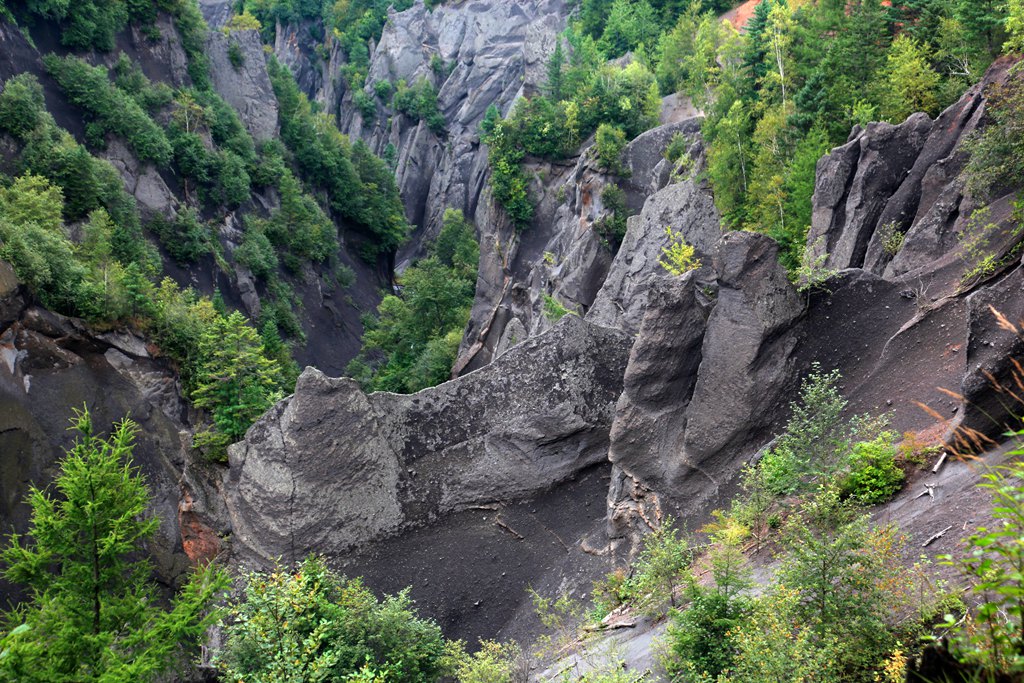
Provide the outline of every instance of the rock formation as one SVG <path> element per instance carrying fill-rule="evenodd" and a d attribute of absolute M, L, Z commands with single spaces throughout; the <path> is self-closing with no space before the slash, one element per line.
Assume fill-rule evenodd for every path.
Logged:
<path fill-rule="evenodd" d="M 488 367 L 451 382 L 409 396 L 381 393 L 365 395 L 351 379 L 331 379 L 310 367 L 302 374 L 294 395 L 276 406 L 250 429 L 245 441 L 232 447 L 225 485 L 236 546 L 265 559 L 282 556 L 290 560 L 314 551 L 336 555 L 404 528 L 436 519 L 440 515 L 472 506 L 526 497 L 560 483 L 588 467 L 605 460 L 614 403 L 620 391 L 630 339 L 622 333 L 591 325 L 574 316 L 566 316 L 552 331 L 513 348 Z"/>

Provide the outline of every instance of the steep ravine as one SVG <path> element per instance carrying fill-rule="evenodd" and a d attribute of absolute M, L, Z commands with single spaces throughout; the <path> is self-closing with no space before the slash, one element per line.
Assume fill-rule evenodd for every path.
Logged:
<path fill-rule="evenodd" d="M 999 377 L 1022 344 L 994 323 L 989 306 L 1024 320 L 1024 268 L 1017 259 L 982 282 L 961 282 L 968 267 L 956 239 L 976 202 L 962 189 L 963 139 L 984 122 L 985 86 L 1007 77 L 1005 60 L 936 120 L 918 113 L 900 125 L 870 124 L 819 162 L 810 242 L 839 273 L 822 291 L 799 293 L 778 263 L 775 243 L 761 234 L 722 231 L 710 189 L 698 175 L 704 159 L 698 118 L 684 116 L 676 98 L 665 98 L 664 124 L 636 138 L 623 153 L 631 177 L 615 179 L 599 171 L 587 153 L 562 164 L 533 162 L 536 217 L 530 228 L 518 234 L 488 198 L 485 150 L 476 129 L 490 103 L 504 111 L 542 80 L 543 58 L 565 21 L 566 5 L 558 0 L 516 3 L 475 0 L 427 12 L 421 3 L 392 17 L 372 54 L 371 79 L 435 79 L 449 131 L 441 136 L 383 109 L 365 122 L 334 79 L 340 56 L 333 48 L 325 65 L 310 62 L 300 27 L 278 26 L 276 53 L 345 129 L 382 151 L 390 141 L 400 151 L 397 171 L 408 214 L 420 227 L 398 262 L 418 253 L 446 206 L 460 207 L 475 218 L 483 248 L 475 304 L 452 381 L 413 395 L 365 394 L 350 380 L 337 378 L 358 337 L 358 309 L 373 307 L 382 281 L 374 269 L 359 263 L 355 304 L 335 301 L 321 292 L 318 272 L 303 273 L 308 364 L 293 394 L 270 409 L 231 450 L 228 467 L 198 465 L 186 447 L 191 418 L 173 372 L 141 339 L 120 331 L 101 333 L 37 307 L 6 266 L 0 262 L 0 498 L 4 520 L 23 527 L 26 513 L 19 503 L 29 482 L 47 482 L 66 438 L 67 410 L 87 401 L 102 424 L 128 413 L 143 426 L 136 456 L 154 491 L 154 510 L 163 521 L 153 552 L 162 577 L 170 583 L 195 559 L 218 555 L 238 568 L 320 552 L 383 591 L 413 585 L 412 596 L 455 637 L 534 635 L 525 589 L 587 591 L 590 579 L 627 558 L 651 519 L 670 511 L 693 526 L 733 495 L 736 472 L 779 431 L 800 380 L 815 362 L 842 371 L 851 412 L 891 412 L 898 431 L 935 427 L 917 400 L 948 416 L 947 432 L 962 424 L 996 435 L 1006 414 L 983 374 Z M 276 118 L 258 36 L 243 34 L 246 71 L 232 77 L 220 36 L 210 37 L 215 85 L 257 137 L 274 135 Z M 946 490 L 927 513 L 915 515 L 909 490 L 886 508 L 913 517 L 912 542 L 926 538 L 941 513 L 971 524 L 970 474 L 959 465 L 943 474 Z M 633 211 L 623 245 L 614 256 L 595 234 L 593 222 L 602 216 L 601 187 L 621 182 Z M 111 145 L 111 152 L 140 205 L 159 212 L 177 201 L 173 187 Z M 681 278 L 666 275 L 659 263 L 666 225 L 681 231 L 697 251 L 703 267 Z M 230 303 L 249 307 L 245 278 L 222 276 L 210 263 L 174 274 L 211 292 L 218 281 Z M 13 33 L 0 50 L 0 77 L 39 56 Z M 662 153 L 675 132 L 690 139 L 688 174 L 675 175 Z M 992 220 L 1005 229 L 993 248 L 1004 254 L 1013 248 L 1008 195 L 991 201 Z M 152 72 L 176 64 L 173 39 L 142 62 Z M 577 312 L 554 324 L 542 314 L 545 294 Z M 80 134 L 58 93 L 46 92 L 59 123 Z M 890 224 L 906 236 L 897 254 L 886 254 L 881 241 Z M 231 15 L 226 2 L 202 3 L 213 26 Z M 453 69 L 442 78 L 428 66 L 434 53 Z M 956 540 L 950 536 L 928 550 L 945 553 Z M 230 243 L 238 228 L 228 219 L 221 234 Z M 960 391 L 962 402 L 936 388 Z"/>
<path fill-rule="evenodd" d="M 586 590 L 573 557 L 595 554 L 606 567 L 626 557 L 651 518 L 670 511 L 693 525 L 733 495 L 735 473 L 782 427 L 799 381 L 815 362 L 841 371 L 852 412 L 889 413 L 898 432 L 934 429 L 934 419 L 917 407 L 918 400 L 949 416 L 947 431 L 964 424 L 998 434 L 999 424 L 981 424 L 977 407 L 989 399 L 981 372 L 998 373 L 1005 360 L 1022 349 L 1013 334 L 997 329 L 988 307 L 991 303 L 1013 320 L 1024 318 L 1024 272 L 1018 260 L 983 283 L 960 282 L 970 263 L 953 248 L 928 252 L 918 243 L 931 203 L 906 225 L 907 236 L 896 261 L 919 253 L 913 274 L 895 275 L 847 267 L 821 291 L 798 293 L 777 261 L 775 244 L 768 237 L 739 231 L 718 237 L 717 218 L 706 187 L 693 178 L 667 184 L 645 198 L 584 319 L 568 316 L 552 329 L 528 331 L 495 351 L 492 362 L 442 386 L 409 397 L 363 396 L 350 384 L 329 381 L 309 371 L 290 401 L 266 415 L 234 451 L 227 489 L 244 498 L 246 489 L 235 485 L 255 463 L 286 462 L 297 471 L 259 465 L 252 470 L 269 492 L 284 475 L 303 478 L 303 519 L 326 521 L 356 493 L 391 511 L 381 517 L 345 507 L 353 523 L 333 531 L 321 526 L 303 535 L 303 548 L 337 552 L 351 542 L 387 558 L 390 548 L 415 548 L 468 522 L 444 512 L 536 494 L 603 459 L 612 463 L 603 529 L 552 528 L 570 551 L 534 569 L 546 584 Z M 948 120 L 959 112 L 984 110 L 985 90 L 978 86 L 934 122 L 917 114 L 901 125 L 872 124 L 819 163 L 812 239 L 839 240 L 826 217 L 845 210 L 842 229 L 867 231 L 848 240 L 869 245 L 880 217 L 904 205 L 930 164 L 946 167 L 962 158 L 960 137 L 948 143 Z M 578 336 L 609 335 L 616 328 L 630 348 L 621 391 L 588 392 L 577 408 L 549 402 L 593 368 L 618 361 L 607 343 L 595 344 L 568 367 L 544 359 L 579 353 Z M 361 472 L 367 459 L 384 458 L 390 475 L 372 483 L 325 475 L 339 460 L 308 456 L 323 453 L 329 414 L 359 427 L 334 430 L 335 438 L 358 431 L 357 446 L 342 447 Z M 665 224 L 681 229 L 698 248 L 705 266 L 681 278 L 666 276 L 657 263 Z M 458 574 L 470 582 L 495 580 L 489 547 L 465 545 Z M 247 513 L 244 547 L 264 556 L 282 550 L 273 544 L 280 517 L 262 524 Z M 413 588 L 426 604 L 440 604 L 446 591 L 442 552 L 437 577 Z M 920 238 L 955 246 L 958 227 L 949 223 Z M 487 600 L 460 605 L 473 624 L 486 624 Z M 607 416 L 614 402 L 614 418 L 578 424 L 584 404 Z M 862 150 L 844 175 L 831 170 L 850 148 Z M 432 425 L 429 438 L 410 432 L 406 415 L 414 415 L 414 424 Z M 907 149 L 883 141 L 915 135 L 924 141 Z M 483 633 L 493 633 L 506 623 L 507 603 Z M 467 485 L 482 465 L 488 473 L 482 491 Z M 550 447 L 580 455 L 570 460 L 541 456 Z M 446 602 L 446 621 L 463 623 L 458 606 Z M 1005 77 L 1005 62 L 988 73 L 988 83 Z M 459 408 L 452 413 L 451 398 L 474 408 L 471 418 Z M 584 454 L 606 439 L 608 456 Z M 306 419 L 294 408 L 304 401 L 315 407 Z M 973 405 L 938 390 L 962 390 Z M 557 225 L 576 235 L 579 219 Z M 468 428 L 481 447 L 465 449 Z M 369 541 L 382 533 L 391 539 L 382 546 Z M 924 292 L 916 285 L 922 278 L 932 284 Z M 931 533 L 923 522 L 912 535 Z M 524 285 L 518 295 L 525 304 L 529 291 Z M 506 532 L 497 524 L 490 530 L 496 537 Z M 1005 252 L 1011 241 L 992 247 Z M 250 539 L 269 539 L 267 548 Z"/>

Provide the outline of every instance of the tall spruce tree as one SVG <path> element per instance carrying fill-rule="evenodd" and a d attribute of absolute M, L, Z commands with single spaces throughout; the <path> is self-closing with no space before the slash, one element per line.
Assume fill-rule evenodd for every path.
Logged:
<path fill-rule="evenodd" d="M 77 412 L 71 423 L 78 437 L 62 463 L 51 492 L 32 487 L 27 500 L 33 512 L 27 535 L 13 535 L 2 553 L 4 578 L 25 588 L 29 599 L 3 617 L 9 630 L 0 653 L 0 680 L 13 682 L 150 681 L 173 663 L 180 645 L 196 643 L 217 615 L 209 609 L 215 596 L 227 585 L 226 575 L 211 564 L 196 570 L 168 609 L 159 605 L 150 562 L 137 556 L 160 522 L 147 514 L 149 492 L 131 457 L 137 425 L 126 419 L 116 424 L 109 438 L 96 435 L 88 409 Z"/>

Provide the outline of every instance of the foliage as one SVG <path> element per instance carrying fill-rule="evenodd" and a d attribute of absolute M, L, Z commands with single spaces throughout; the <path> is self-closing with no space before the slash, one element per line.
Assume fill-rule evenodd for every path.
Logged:
<path fill-rule="evenodd" d="M 32 74 L 25 73 L 14 76 L 5 82 L 0 98 L 0 128 L 17 138 L 22 139 L 39 126 L 45 107 L 42 87 Z"/>
<path fill-rule="evenodd" d="M 641 605 L 654 612 L 668 601 L 673 607 L 676 603 L 676 587 L 681 584 L 693 559 L 689 541 L 675 526 L 675 520 L 667 515 L 656 528 L 644 537 L 641 549 L 634 563 L 634 575 L 631 580 L 633 593 Z"/>
<path fill-rule="evenodd" d="M 837 370 L 825 373 L 816 361 L 801 384 L 799 400 L 790 404 L 791 414 L 784 432 L 777 439 L 771 453 L 780 460 L 788 461 L 792 465 L 786 477 L 769 477 L 768 489 L 778 493 L 785 493 L 799 485 L 798 478 L 835 464 L 840 453 L 844 452 L 848 441 L 841 415 L 847 404 L 838 387 L 841 377 Z"/>
<path fill-rule="evenodd" d="M 212 252 L 212 237 L 206 224 L 200 220 L 196 211 L 190 208 L 182 210 L 172 220 L 159 215 L 149 222 L 148 227 L 158 238 L 171 257 L 182 266 L 195 262 L 204 255 Z"/>
<path fill-rule="evenodd" d="M 224 26 L 223 31 L 226 33 L 249 30 L 262 31 L 262 26 L 259 20 L 252 13 L 244 9 L 241 13 L 234 15 L 228 23 Z"/>
<path fill-rule="evenodd" d="M 571 313 L 558 299 L 551 295 L 543 293 L 543 310 L 545 318 L 551 323 L 556 323 L 564 316 Z"/>
<path fill-rule="evenodd" d="M 796 282 L 798 291 L 807 292 L 817 289 L 823 289 L 828 281 L 837 275 L 838 271 L 827 267 L 828 253 L 822 250 L 824 236 L 817 239 L 813 244 L 808 244 L 804 251 L 799 267 L 791 275 Z"/>
<path fill-rule="evenodd" d="M 673 134 L 673 135 L 665 149 L 663 155 L 665 159 L 673 163 L 678 162 L 687 152 L 690 146 L 690 140 L 683 134 L 679 132 Z"/>
<path fill-rule="evenodd" d="M 659 265 L 672 275 L 681 276 L 702 266 L 700 260 L 695 258 L 695 251 L 694 247 L 686 243 L 684 237 L 681 232 L 674 231 L 670 226 L 666 226 L 665 233 L 669 243 L 667 247 L 662 247 L 662 256 L 659 260 Z"/>
<path fill-rule="evenodd" d="M 197 350 L 198 360 L 190 396 L 195 407 L 209 412 L 219 435 L 233 442 L 240 439 L 251 424 L 282 396 L 280 389 L 282 382 L 277 364 L 265 355 L 262 338 L 241 313 L 236 311 L 226 316 L 216 316 L 201 334 Z M 197 435 L 198 446 L 208 442 L 209 438 L 201 438 Z"/>
<path fill-rule="evenodd" d="M 611 173 L 623 176 L 624 170 L 621 159 L 621 155 L 626 143 L 625 133 L 622 129 L 607 123 L 602 123 L 597 127 L 595 146 L 598 163 L 604 169 Z"/>
<path fill-rule="evenodd" d="M 400 295 L 386 295 L 377 309 L 377 314 L 364 321 L 363 347 L 360 355 L 346 370 L 367 389 L 409 393 L 449 380 L 475 293 L 477 263 L 479 251 L 472 226 L 458 210 L 446 210 L 440 236 L 429 249 L 430 255 L 407 268 L 402 275 Z"/>
<path fill-rule="evenodd" d="M 678 677 L 692 672 L 713 679 L 732 668 L 737 649 L 735 637 L 751 610 L 751 602 L 744 592 L 751 587 L 750 572 L 739 546 L 742 536 L 727 525 L 716 525 L 710 530 L 715 546 L 710 556 L 714 586 L 707 587 L 692 581 L 684 594 L 688 604 L 684 609 L 671 614 L 672 620 L 666 632 L 667 651 L 663 657 L 664 666 L 670 675 Z"/>
<path fill-rule="evenodd" d="M 347 136 L 342 135 L 326 115 L 316 113 L 285 67 L 272 58 L 268 66 L 272 84 L 280 105 L 281 139 L 292 153 L 299 172 L 307 183 L 326 192 L 328 206 L 334 215 L 355 221 L 371 239 L 362 245 L 360 252 L 369 260 L 396 249 L 405 239 L 408 226 L 393 175 L 386 163 L 373 155 L 363 143 L 351 144 Z"/>
<path fill-rule="evenodd" d="M 503 206 L 518 229 L 526 228 L 532 218 L 533 208 L 528 195 L 528 181 L 520 165 L 527 156 L 560 159 L 573 154 L 585 139 L 606 123 L 597 148 L 602 164 L 614 163 L 614 148 L 657 124 L 660 102 L 654 75 L 638 61 L 622 67 L 601 63 L 601 57 L 593 41 L 570 28 L 563 37 L 571 48 L 568 63 L 549 64 L 549 77 L 557 80 L 543 88 L 548 94 L 520 100 L 506 119 L 499 119 L 497 110 L 489 111 L 481 125 L 483 141 L 488 145 L 493 197 Z M 620 138 L 615 129 L 622 131 L 624 138 Z"/>
<path fill-rule="evenodd" d="M 199 341 L 212 325 L 224 323 L 227 317 L 215 311 L 210 302 L 168 280 L 155 287 L 152 281 L 160 261 L 151 245 L 143 237 L 135 203 L 125 192 L 119 175 L 108 162 L 93 158 L 43 110 L 33 130 L 21 129 L 24 146 L 21 163 L 30 170 L 0 190 L 0 256 L 11 262 L 19 276 L 49 309 L 105 324 L 129 323 L 152 335 L 163 353 L 177 363 L 187 393 L 191 393 L 203 360 Z M 226 146 L 220 158 L 234 159 L 226 172 L 247 186 L 249 181 L 242 167 L 245 153 L 253 157 L 252 142 L 231 110 L 216 95 L 179 93 L 179 107 L 174 114 L 184 127 L 207 126 L 214 140 Z M 158 218 L 149 226 L 162 239 L 173 258 L 186 263 L 214 250 L 214 240 L 194 209 L 182 209 L 173 220 Z M 327 245 L 333 245 L 334 229 L 311 200 L 283 192 L 281 209 L 270 218 L 292 223 L 293 250 L 305 257 L 323 259 L 331 250 L 310 237 L 309 213 L 295 210 L 293 204 L 311 203 L 320 219 L 320 231 L 331 236 Z M 260 400 L 265 404 L 294 381 L 293 362 L 278 338 L 277 349 L 263 348 L 275 378 L 273 390 Z M 78 244 L 71 241 L 61 220 L 83 220 Z M 119 62 L 118 76 L 143 89 L 149 86 Z M 285 326 L 295 315 L 286 309 L 288 315 L 276 316 L 275 325 Z M 32 79 L 18 79 L 24 90 L 33 91 Z M 240 422 L 231 429 L 237 434 L 248 428 Z M 251 409 L 244 419 L 251 421 L 256 415 Z M 258 256 L 272 264 L 265 251 Z"/>
<path fill-rule="evenodd" d="M 292 569 L 278 565 L 271 573 L 251 573 L 244 578 L 244 598 L 231 606 L 231 621 L 225 624 L 225 646 L 216 659 L 219 667 L 230 680 L 276 683 L 347 680 L 360 681 L 393 681 L 397 683 L 434 683 L 444 671 L 445 643 L 438 625 L 417 616 L 407 590 L 379 601 L 361 580 L 342 578 L 329 569 L 323 559 L 311 556 Z"/>
<path fill-rule="evenodd" d="M 154 162 L 160 166 L 166 166 L 171 160 L 172 149 L 163 131 L 134 99 L 110 82 L 107 70 L 102 67 L 93 67 L 77 57 L 69 56 L 62 58 L 51 54 L 42 58 L 47 70 L 65 92 L 70 102 L 84 110 L 87 116 L 87 135 L 99 146 L 105 134 L 112 133 L 124 139 L 140 160 Z"/>
<path fill-rule="evenodd" d="M 564 653 L 564 649 L 577 639 L 577 633 L 584 616 L 583 605 L 563 590 L 553 597 L 546 597 L 529 587 L 528 592 L 531 599 L 536 615 L 546 631 L 537 637 L 534 647 L 536 654 L 542 657 Z"/>
<path fill-rule="evenodd" d="M 423 121 L 434 133 L 439 134 L 444 132 L 446 124 L 444 117 L 438 107 L 436 90 L 430 82 L 421 78 L 410 86 L 404 81 L 398 81 L 391 103 L 393 108 L 397 111 L 405 114 L 415 121 Z"/>
<path fill-rule="evenodd" d="M 888 87 L 886 96 L 883 102 L 883 110 L 889 120 L 901 121 L 914 112 L 921 111 L 935 115 L 938 103 L 938 87 L 940 83 L 940 76 L 929 64 L 923 46 L 913 38 L 901 34 L 894 40 L 887 56 Z"/>
<path fill-rule="evenodd" d="M 984 129 L 969 141 L 967 147 L 970 157 L 965 172 L 968 188 L 972 194 L 980 198 L 991 198 L 1019 185 L 1024 179 L 1024 96 L 1024 72 L 1017 71 L 1002 85 L 993 85 L 988 88 L 986 111 L 991 120 Z"/>
<path fill-rule="evenodd" d="M 953 617 L 948 617 L 946 626 L 954 629 L 950 650 L 959 660 L 981 666 L 985 674 L 1024 672 L 1024 551 L 1021 540 L 1024 532 L 1024 461 L 1016 460 L 1006 465 L 994 468 L 984 474 L 981 486 L 991 494 L 994 527 L 981 527 L 965 540 L 969 551 L 963 559 L 957 560 L 945 555 L 944 561 L 957 567 L 969 579 L 980 602 L 967 625 L 955 624 Z M 1022 454 L 1021 448 L 1012 453 L 1018 456 Z"/>
<path fill-rule="evenodd" d="M 125 27 L 130 17 L 135 19 L 139 13 L 135 3 L 125 0 L 80 0 L 72 3 L 67 0 L 31 0 L 23 4 L 11 3 L 17 15 L 32 15 L 58 21 L 60 25 L 60 41 L 65 46 L 73 49 L 84 50 L 95 49 L 107 53 L 115 48 L 115 35 Z"/>
<path fill-rule="evenodd" d="M 121 53 L 113 68 L 115 87 L 134 98 L 139 105 L 150 114 L 154 114 L 172 101 L 174 94 L 173 90 L 165 83 L 154 84 L 146 78 L 141 69 L 128 58 L 126 54 Z"/>
<path fill-rule="evenodd" d="M 131 458 L 137 426 L 126 419 L 116 424 L 108 438 L 96 434 L 88 409 L 77 412 L 72 422 L 77 439 L 61 463 L 50 494 L 33 486 L 28 497 L 32 517 L 28 536 L 13 535 L 3 553 L 5 579 L 25 587 L 28 600 L 4 617 L 10 632 L 0 663 L 0 677 L 10 681 L 152 680 L 172 664 L 180 646 L 198 644 L 217 614 L 210 611 L 213 599 L 227 586 L 227 575 L 210 565 L 195 570 L 168 608 L 159 601 L 150 563 L 138 555 L 160 522 L 145 514 L 150 503 L 147 487 Z"/>
<path fill-rule="evenodd" d="M 496 641 L 487 640 L 480 641 L 478 650 L 472 654 L 466 653 L 461 640 L 449 644 L 449 655 L 453 660 L 454 677 L 460 683 L 515 683 L 522 652 L 514 642 L 502 643 Z"/>
<path fill-rule="evenodd" d="M 894 444 L 895 434 L 886 430 L 873 440 L 859 442 L 853 445 L 847 457 L 847 472 L 841 477 L 839 485 L 843 495 L 848 496 L 863 505 L 875 505 L 886 501 L 899 491 L 905 479 L 904 471 L 896 465 L 897 448 Z"/>
<path fill-rule="evenodd" d="M 605 214 L 593 223 L 593 227 L 605 245 L 611 250 L 613 254 L 617 252 L 625 236 L 627 229 L 627 219 L 629 215 L 624 191 L 616 184 L 609 183 L 601 190 L 601 198 Z"/>

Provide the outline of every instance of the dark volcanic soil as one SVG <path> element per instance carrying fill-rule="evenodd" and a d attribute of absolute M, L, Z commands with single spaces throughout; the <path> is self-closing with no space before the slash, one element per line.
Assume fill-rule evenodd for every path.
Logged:
<path fill-rule="evenodd" d="M 603 530 L 609 466 L 601 465 L 586 471 L 577 478 L 531 500 L 464 511 L 374 545 L 372 549 L 342 561 L 342 567 L 350 577 L 361 575 L 377 593 L 393 593 L 409 585 L 420 612 L 437 620 L 449 638 L 465 638 L 472 646 L 478 638 L 513 638 L 522 640 L 539 630 L 529 605 L 527 590 L 531 586 L 543 595 L 554 595 L 563 587 L 581 597 L 581 591 L 588 591 L 592 580 L 609 571 L 609 559 L 583 553 L 579 542 L 592 532 Z"/>

